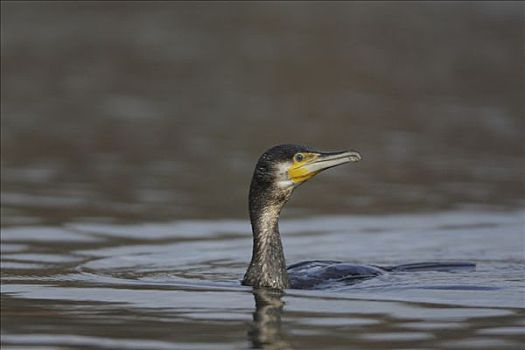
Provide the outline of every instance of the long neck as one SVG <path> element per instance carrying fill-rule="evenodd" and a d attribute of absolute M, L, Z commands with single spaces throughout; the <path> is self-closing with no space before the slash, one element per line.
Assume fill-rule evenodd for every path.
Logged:
<path fill-rule="evenodd" d="M 282 244 L 278 226 L 278 221 L 281 210 L 291 194 L 291 190 L 285 190 L 279 189 L 271 185 L 263 186 L 259 183 L 252 181 L 252 185 L 250 189 L 249 205 L 253 236 L 253 249 L 251 262 L 243 280 L 243 284 L 258 287 L 264 287 L 278 289 L 284 289 L 289 287 L 288 277 Z"/>

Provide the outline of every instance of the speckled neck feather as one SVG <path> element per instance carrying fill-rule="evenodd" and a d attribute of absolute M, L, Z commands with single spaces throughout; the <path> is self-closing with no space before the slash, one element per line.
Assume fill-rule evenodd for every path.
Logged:
<path fill-rule="evenodd" d="M 278 227 L 278 221 L 281 209 L 288 200 L 292 192 L 292 188 L 283 189 L 278 187 L 268 175 L 267 169 L 261 169 L 257 167 L 252 180 L 249 197 L 249 207 L 253 236 L 253 249 L 251 262 L 242 282 L 245 285 L 249 285 L 257 288 L 262 287 L 284 290 L 289 287 L 289 282 L 281 239 Z"/>

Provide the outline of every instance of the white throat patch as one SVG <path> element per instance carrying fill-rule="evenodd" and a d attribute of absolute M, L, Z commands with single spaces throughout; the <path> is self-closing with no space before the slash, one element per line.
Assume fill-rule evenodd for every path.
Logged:
<path fill-rule="evenodd" d="M 288 170 L 292 164 L 290 163 L 292 162 L 282 162 L 284 163 L 280 163 L 276 166 L 274 171 L 276 172 L 277 186 L 282 189 L 284 189 L 292 187 L 295 185 L 293 181 L 289 178 L 288 171 Z"/>

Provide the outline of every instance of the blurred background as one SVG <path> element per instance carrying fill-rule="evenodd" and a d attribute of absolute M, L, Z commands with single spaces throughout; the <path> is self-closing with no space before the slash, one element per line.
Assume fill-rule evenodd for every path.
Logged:
<path fill-rule="evenodd" d="M 2 225 L 63 223 L 69 221 L 151 221 L 190 218 L 247 218 L 247 190 L 256 160 L 263 151 L 278 143 L 303 143 L 322 150 L 357 149 L 365 157 L 361 163 L 328 171 L 297 191 L 284 213 L 289 217 L 316 214 L 382 213 L 477 207 L 501 210 L 523 206 L 525 193 L 524 102 L 524 5 L 518 2 L 222 2 L 2 2 L 1 107 Z"/>

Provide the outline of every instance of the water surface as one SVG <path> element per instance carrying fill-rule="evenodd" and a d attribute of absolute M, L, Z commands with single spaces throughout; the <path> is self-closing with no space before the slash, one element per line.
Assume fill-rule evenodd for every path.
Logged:
<path fill-rule="evenodd" d="M 283 221 L 281 225 L 288 262 L 326 258 L 385 265 L 431 260 L 448 261 L 466 260 L 478 264 L 475 271 L 391 273 L 350 285 L 335 285 L 323 290 L 289 290 L 282 294 L 264 290 L 255 292 L 239 283 L 250 257 L 251 240 L 246 220 L 212 220 L 122 225 L 73 222 L 61 227 L 21 227 L 4 229 L 2 235 L 3 348 L 42 346 L 75 348 L 202 349 L 243 348 L 269 345 L 279 348 L 337 348 L 342 347 L 375 348 L 394 347 L 487 348 L 502 349 L 518 348 L 524 339 L 525 277 L 523 211 L 494 212 L 461 211 L 411 215 L 317 217 Z"/>

